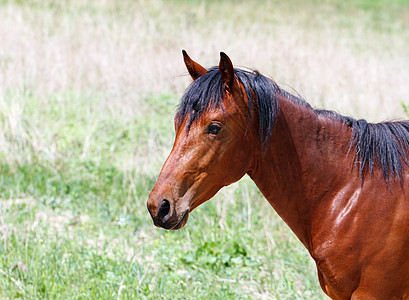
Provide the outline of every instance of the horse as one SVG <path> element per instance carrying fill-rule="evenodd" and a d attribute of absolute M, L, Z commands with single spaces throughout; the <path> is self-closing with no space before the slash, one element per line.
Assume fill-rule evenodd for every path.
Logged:
<path fill-rule="evenodd" d="M 288 225 L 308 251 L 316 264 L 321 289 L 332 299 L 409 299 L 409 121 L 373 123 L 344 116 L 333 111 L 314 109 L 303 99 L 287 92 L 270 79 L 257 72 L 235 68 L 227 55 L 221 51 L 219 65 L 208 69 L 197 63 L 183 50 L 184 63 L 193 80 L 181 100 L 174 121 L 176 135 L 173 147 L 148 198 L 147 207 L 155 225 L 167 229 L 178 230 L 186 224 L 191 211 L 214 196 L 221 188 L 237 181 L 247 173 L 273 208 Z"/>

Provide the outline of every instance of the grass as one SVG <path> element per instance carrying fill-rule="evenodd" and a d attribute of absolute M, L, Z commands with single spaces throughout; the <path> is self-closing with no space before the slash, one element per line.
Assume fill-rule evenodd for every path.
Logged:
<path fill-rule="evenodd" d="M 272 75 L 285 89 L 289 83 L 314 105 L 335 109 L 343 113 L 374 120 L 399 117 L 404 114 L 399 100 L 407 99 L 409 72 L 409 34 L 407 30 L 409 11 L 408 1 L 297 1 L 149 1 L 4 1 L 0 2 L 0 211 L 0 298 L 159 299 L 325 299 L 318 285 L 315 267 L 306 250 L 271 208 L 248 177 L 221 191 L 216 197 L 193 212 L 186 227 L 176 232 L 164 231 L 153 226 L 146 208 L 146 200 L 173 142 L 173 117 L 179 98 L 190 81 L 183 66 L 180 50 L 186 48 L 192 57 L 207 66 L 216 64 L 219 50 L 228 53 L 235 63 L 259 69 L 262 73 Z"/>

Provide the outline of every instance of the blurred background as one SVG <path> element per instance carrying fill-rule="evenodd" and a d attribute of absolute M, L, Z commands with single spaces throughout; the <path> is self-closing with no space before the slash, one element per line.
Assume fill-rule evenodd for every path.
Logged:
<path fill-rule="evenodd" d="M 289 92 L 298 93 L 315 107 L 328 109 L 373 122 L 408 118 L 406 106 L 409 102 L 409 0 L 375 0 L 203 1 L 129 1 L 100 0 L 44 1 L 0 0 L 0 297 L 18 298 L 215 299 L 326 299 L 320 289 L 314 265 L 307 252 L 246 176 L 238 183 L 223 189 L 214 198 L 195 210 L 183 230 L 170 232 L 154 227 L 146 208 L 147 197 L 172 146 L 174 137 L 173 117 L 180 98 L 190 82 L 180 51 L 184 48 L 193 59 L 207 67 L 218 64 L 220 51 L 227 52 L 235 66 L 256 69 L 268 76 Z"/>

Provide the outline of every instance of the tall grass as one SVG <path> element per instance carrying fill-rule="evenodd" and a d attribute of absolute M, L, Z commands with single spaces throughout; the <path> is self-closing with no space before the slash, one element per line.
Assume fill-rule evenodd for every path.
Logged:
<path fill-rule="evenodd" d="M 295 89 L 314 105 L 375 121 L 403 116 L 400 100 L 408 100 L 409 58 L 409 4 L 405 1 L 263 1 L 69 1 L 3 1 L 0 7 L 0 297 L 48 298 L 251 299 L 323 299 L 313 265 L 307 252 L 269 206 L 248 178 L 221 191 L 216 197 L 193 212 L 186 227 L 176 233 L 154 228 L 144 205 L 174 138 L 172 119 L 179 98 L 190 81 L 182 61 L 180 50 L 185 48 L 192 57 L 207 67 L 218 63 L 218 51 L 226 51 L 236 65 L 255 68 L 270 76 L 289 91 Z"/>

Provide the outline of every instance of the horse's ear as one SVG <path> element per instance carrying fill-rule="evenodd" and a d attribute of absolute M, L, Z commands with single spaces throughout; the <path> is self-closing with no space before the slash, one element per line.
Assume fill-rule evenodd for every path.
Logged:
<path fill-rule="evenodd" d="M 235 78 L 233 65 L 231 61 L 227 55 L 223 52 L 220 52 L 220 54 L 219 71 L 228 89 L 232 88 L 234 83 Z"/>
<path fill-rule="evenodd" d="M 182 50 L 182 52 L 185 64 L 189 73 L 191 76 L 193 80 L 195 80 L 202 75 L 208 72 L 207 71 L 207 70 L 199 64 L 194 61 L 190 58 L 185 50 Z"/>

